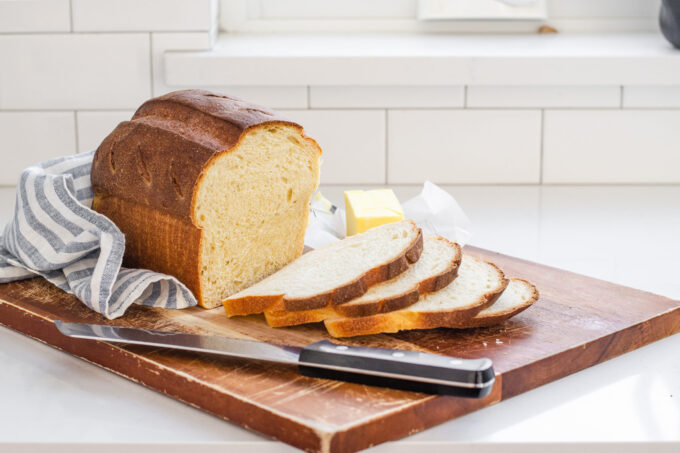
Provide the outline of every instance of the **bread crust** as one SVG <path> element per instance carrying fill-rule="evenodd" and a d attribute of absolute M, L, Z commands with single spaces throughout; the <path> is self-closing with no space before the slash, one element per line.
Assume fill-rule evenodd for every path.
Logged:
<path fill-rule="evenodd" d="M 254 129 L 284 124 L 302 130 L 301 126 L 284 118 L 272 110 L 231 97 L 202 90 L 184 90 L 171 93 L 146 101 L 135 113 L 130 121 L 120 123 L 113 132 L 106 137 L 94 155 L 91 176 L 94 197 L 93 208 L 110 218 L 126 236 L 125 266 L 141 267 L 175 276 L 192 291 L 201 305 L 207 308 L 215 308 L 203 301 L 200 286 L 201 231 L 194 216 L 198 188 L 206 169 L 214 159 L 235 149 L 248 132 Z M 129 219 L 128 206 L 134 206 L 144 215 L 137 219 Z M 171 254 L 178 258 L 176 263 L 168 263 L 165 254 Z M 312 139 L 304 137 L 315 144 L 321 155 L 321 150 Z"/>
<path fill-rule="evenodd" d="M 300 125 L 287 120 L 272 110 L 230 97 L 203 90 L 185 90 L 174 92 L 146 101 L 135 113 L 130 121 L 120 123 L 110 135 L 106 137 L 95 153 L 91 177 L 95 195 L 113 195 L 140 203 L 174 216 L 183 221 L 197 225 L 193 218 L 196 189 L 203 172 L 210 162 L 224 152 L 228 152 L 236 147 L 246 132 L 253 128 L 281 124 L 290 125 L 302 130 Z"/>
<path fill-rule="evenodd" d="M 175 276 L 190 289 L 200 303 L 202 299 L 199 276 L 199 259 L 201 247 L 201 231 L 186 222 L 177 221 L 175 217 L 146 205 L 111 195 L 95 197 L 92 208 L 112 220 L 125 235 L 124 263 L 127 267 L 149 269 Z M 168 247 L 168 241 L 181 245 L 181 247 Z"/>
<path fill-rule="evenodd" d="M 459 267 L 462 260 L 462 251 L 460 245 L 457 243 L 449 241 L 447 239 L 440 237 L 439 239 L 450 243 L 456 250 L 456 259 L 445 271 L 429 279 L 422 281 L 419 286 L 419 294 L 424 294 L 437 291 L 449 285 L 457 276 Z"/>
<path fill-rule="evenodd" d="M 494 303 L 506 288 L 509 282 L 502 271 L 495 264 L 486 262 L 497 270 L 501 281 L 497 288 L 491 290 L 481 296 L 474 302 L 457 310 L 420 312 L 398 311 L 357 318 L 340 318 L 328 319 L 324 321 L 325 326 L 330 335 L 334 337 L 346 337 L 384 333 L 395 333 L 401 330 L 428 329 L 443 327 L 454 328 L 460 328 L 470 319 L 482 310 Z"/>
<path fill-rule="evenodd" d="M 460 328 L 471 328 L 486 327 L 502 323 L 503 322 L 525 310 L 535 303 L 540 297 L 538 290 L 533 284 L 525 280 L 517 278 L 514 278 L 510 280 L 522 282 L 530 287 L 532 291 L 531 297 L 522 304 L 490 315 L 483 315 L 479 313 L 468 320 L 466 320 Z"/>
<path fill-rule="evenodd" d="M 277 311 L 265 310 L 264 313 L 267 324 L 271 327 L 285 327 L 320 322 L 330 317 L 337 316 L 337 313 L 333 307 L 327 305 L 327 307 L 316 309 L 291 312 L 283 311 Z"/>
<path fill-rule="evenodd" d="M 296 325 L 322 321 L 329 318 L 341 316 L 350 317 L 362 317 L 399 310 L 407 307 L 417 302 L 420 295 L 440 290 L 452 282 L 456 276 L 463 256 L 459 245 L 439 236 L 437 239 L 446 242 L 456 250 L 454 260 L 440 273 L 420 282 L 418 286 L 395 296 L 363 302 L 359 304 L 348 303 L 317 309 L 298 311 L 279 311 L 269 310 L 265 311 L 266 320 L 271 327 L 279 327 Z"/>
<path fill-rule="evenodd" d="M 237 299 L 229 299 L 229 303 L 223 301 L 223 304 L 227 317 L 248 315 L 265 312 L 268 307 L 282 303 L 283 295 L 273 295 L 269 296 L 265 296 L 249 297 Z"/>
<path fill-rule="evenodd" d="M 417 302 L 420 295 L 417 287 L 405 293 L 392 297 L 375 300 L 365 304 L 359 304 L 355 305 L 351 304 L 342 305 L 335 307 L 336 315 L 351 317 L 361 317 L 381 313 L 389 312 L 405 308 Z"/>
<path fill-rule="evenodd" d="M 378 299 L 359 304 L 346 304 L 335 307 L 336 312 L 342 316 L 353 317 L 360 317 L 399 310 L 414 304 L 418 299 L 420 295 L 440 290 L 447 286 L 456 278 L 462 258 L 462 253 L 459 245 L 439 236 L 438 240 L 445 241 L 456 250 L 456 257 L 454 261 L 450 262 L 446 269 L 438 274 L 431 277 L 420 282 L 418 287 L 406 293 L 389 298 Z"/>
<path fill-rule="evenodd" d="M 224 302 L 225 310 L 228 316 L 245 315 L 264 312 L 300 312 L 338 306 L 364 294 L 370 286 L 396 277 L 407 269 L 410 263 L 417 262 L 423 250 L 423 237 L 422 230 L 418 227 L 418 234 L 403 254 L 390 261 L 368 271 L 345 285 L 333 289 L 325 293 L 319 294 L 306 298 L 287 299 L 283 295 L 261 296 L 247 296 L 236 299 L 229 299 Z M 306 319 L 317 319 L 310 314 L 305 314 Z"/>

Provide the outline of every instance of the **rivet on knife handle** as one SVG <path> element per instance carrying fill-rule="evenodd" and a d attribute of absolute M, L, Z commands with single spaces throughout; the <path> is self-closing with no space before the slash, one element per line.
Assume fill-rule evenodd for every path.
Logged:
<path fill-rule="evenodd" d="M 308 376 L 327 378 L 429 393 L 471 397 L 482 397 L 490 393 L 495 377 L 491 360 L 486 358 L 478 359 L 462 359 L 414 351 L 338 345 L 328 341 L 321 341 L 303 348 L 299 358 L 299 366 L 302 373 Z"/>

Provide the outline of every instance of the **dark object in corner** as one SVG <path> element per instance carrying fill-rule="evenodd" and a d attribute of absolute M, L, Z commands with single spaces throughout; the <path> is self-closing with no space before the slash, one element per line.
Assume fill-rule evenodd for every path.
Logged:
<path fill-rule="evenodd" d="M 662 0 L 662 3 L 659 20 L 661 30 L 666 39 L 677 48 L 680 48 L 680 0 Z"/>

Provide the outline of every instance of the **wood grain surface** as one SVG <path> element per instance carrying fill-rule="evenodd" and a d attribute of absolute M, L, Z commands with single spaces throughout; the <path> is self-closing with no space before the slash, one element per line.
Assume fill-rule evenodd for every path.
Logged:
<path fill-rule="evenodd" d="M 481 400 L 434 396 L 299 376 L 295 367 L 135 346 L 122 346 L 63 337 L 54 326 L 53 320 L 116 325 L 227 336 L 303 346 L 328 337 L 321 324 L 278 329 L 269 328 L 260 315 L 228 319 L 221 309 L 207 310 L 196 308 L 181 311 L 134 307 L 121 319 L 108 321 L 41 278 L 0 285 L 0 323 L 175 398 L 252 430 L 311 452 L 351 452 L 408 435 L 539 386 L 680 331 L 680 301 L 467 246 L 463 252 L 497 263 L 508 276 L 527 279 L 538 287 L 541 297 L 536 304 L 521 314 L 499 326 L 461 331 L 442 329 L 334 340 L 338 343 L 408 349 L 469 358 L 488 357 L 493 360 L 497 378 L 492 394 Z"/>

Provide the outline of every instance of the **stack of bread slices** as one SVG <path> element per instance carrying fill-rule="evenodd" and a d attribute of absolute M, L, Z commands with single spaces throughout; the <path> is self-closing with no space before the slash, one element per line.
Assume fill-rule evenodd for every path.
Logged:
<path fill-rule="evenodd" d="M 224 300 L 227 316 L 264 313 L 269 326 L 280 327 L 323 321 L 328 332 L 335 338 L 382 333 L 413 329 L 482 327 L 502 322 L 527 308 L 538 299 L 538 292 L 532 284 L 520 279 L 508 279 L 496 265 L 462 253 L 459 245 L 441 237 L 423 234 L 413 221 L 406 220 L 380 226 L 307 253 L 272 275 Z"/>

